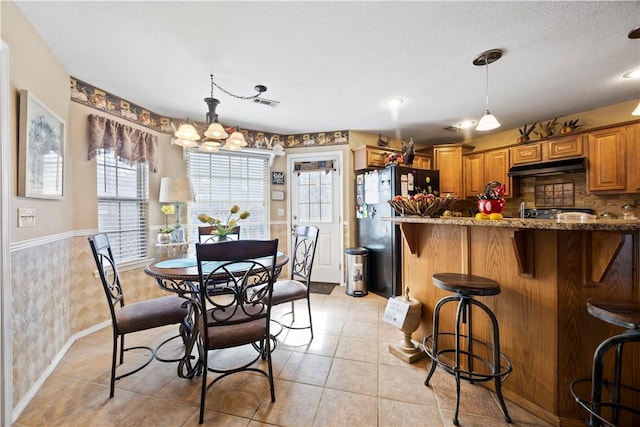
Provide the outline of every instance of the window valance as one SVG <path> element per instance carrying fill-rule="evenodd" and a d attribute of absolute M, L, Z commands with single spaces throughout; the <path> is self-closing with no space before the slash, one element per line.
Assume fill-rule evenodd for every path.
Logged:
<path fill-rule="evenodd" d="M 95 157 L 100 149 L 112 149 L 120 159 L 133 163 L 137 163 L 148 162 L 150 171 L 157 172 L 157 159 L 158 137 L 149 133 L 131 127 L 110 119 L 100 116 L 91 114 L 89 117 L 89 138 L 88 159 L 90 160 Z"/>
<path fill-rule="evenodd" d="M 327 172 L 335 171 L 334 162 L 333 160 L 321 160 L 317 161 L 294 162 L 294 171 L 298 173 L 304 171 L 310 172 L 315 171 L 323 171 Z"/>

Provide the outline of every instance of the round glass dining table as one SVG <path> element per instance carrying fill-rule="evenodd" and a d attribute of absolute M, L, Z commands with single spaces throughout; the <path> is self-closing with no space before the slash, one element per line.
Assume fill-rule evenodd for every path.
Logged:
<path fill-rule="evenodd" d="M 193 327 L 197 323 L 198 313 L 194 303 L 197 299 L 199 276 L 196 256 L 187 254 L 176 258 L 154 261 L 145 267 L 145 273 L 155 278 L 159 287 L 163 290 L 177 293 L 185 299 L 185 304 L 189 310 L 188 321 L 187 339 L 185 343 L 185 353 L 179 363 L 178 370 L 178 376 L 185 378 L 192 378 L 201 373 L 201 368 L 197 362 L 193 364 L 194 359 L 199 360 L 191 354 L 196 343 L 198 330 Z M 278 251 L 275 263 L 275 278 L 279 276 L 283 266 L 287 264 L 289 260 L 288 256 Z M 212 271 L 221 263 L 211 261 L 203 263 L 203 272 Z M 241 266 L 236 271 L 240 276 L 243 272 Z M 247 268 L 252 264 L 247 263 Z M 224 279 L 225 275 L 220 278 Z"/>

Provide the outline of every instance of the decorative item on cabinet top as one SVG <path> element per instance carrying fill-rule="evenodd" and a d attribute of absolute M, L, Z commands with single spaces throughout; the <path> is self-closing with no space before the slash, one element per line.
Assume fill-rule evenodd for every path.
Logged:
<path fill-rule="evenodd" d="M 524 143 L 529 141 L 531 132 L 535 129 L 537 123 L 533 123 L 528 129 L 526 123 L 523 128 L 519 130 L 520 136 L 517 140 L 518 143 Z"/>

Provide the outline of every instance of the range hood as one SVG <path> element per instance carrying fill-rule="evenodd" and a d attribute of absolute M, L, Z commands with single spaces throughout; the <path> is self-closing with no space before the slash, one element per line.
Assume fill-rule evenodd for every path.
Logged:
<path fill-rule="evenodd" d="M 554 161 L 513 166 L 509 169 L 508 176 L 513 177 L 521 177 L 544 176 L 561 174 L 566 173 L 584 172 L 586 170 L 585 165 L 585 158 L 573 158 Z"/>

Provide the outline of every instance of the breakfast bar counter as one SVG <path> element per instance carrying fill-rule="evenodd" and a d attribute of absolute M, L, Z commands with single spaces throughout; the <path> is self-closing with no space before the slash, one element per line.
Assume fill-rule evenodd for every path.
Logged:
<path fill-rule="evenodd" d="M 600 342 L 623 330 L 596 319 L 587 313 L 586 302 L 589 298 L 616 298 L 640 300 L 639 271 L 640 221 L 599 220 L 589 223 L 559 223 L 554 220 L 523 219 L 479 220 L 468 218 L 427 218 L 415 216 L 386 218 L 399 225 L 403 233 L 403 287 L 409 287 L 411 295 L 423 304 L 421 325 L 412 338 L 419 341 L 431 333 L 433 309 L 438 300 L 449 293 L 433 286 L 431 278 L 434 273 L 469 273 L 499 281 L 502 291 L 497 297 L 482 299 L 496 314 L 500 327 L 501 350 L 513 364 L 513 371 L 502 387 L 505 397 L 555 425 L 584 425 L 583 417 L 571 395 L 569 385 L 573 380 L 590 376 L 594 350 Z M 625 353 L 625 359 L 633 369 L 624 374 L 633 376 L 632 384 L 640 385 L 640 350 L 634 349 Z M 474 317 L 474 331 L 482 332 L 484 341 L 488 340 L 484 319 Z M 442 316 L 441 328 L 452 330 L 455 314 Z"/>

